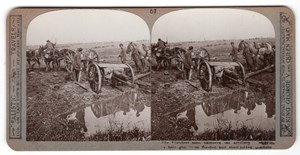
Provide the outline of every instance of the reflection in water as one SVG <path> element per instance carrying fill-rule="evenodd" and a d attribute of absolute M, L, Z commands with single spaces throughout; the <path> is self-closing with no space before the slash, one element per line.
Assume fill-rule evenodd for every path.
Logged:
<path fill-rule="evenodd" d="M 118 130 L 127 131 L 132 129 L 137 128 L 142 131 L 150 132 L 150 116 L 151 118 L 150 106 L 141 101 L 137 101 L 137 93 L 133 92 L 127 92 L 119 96 L 114 98 L 106 101 L 101 101 L 101 103 L 96 103 L 91 105 L 91 106 L 84 109 L 85 113 L 84 117 L 85 123 L 87 130 L 86 137 L 94 134 L 97 132 L 106 132 L 109 130 Z"/>
<path fill-rule="evenodd" d="M 195 111 L 195 107 L 192 108 L 187 110 L 181 113 L 178 113 L 176 117 L 177 117 L 177 124 L 178 126 L 182 126 L 189 129 L 193 128 L 194 130 L 198 130 L 198 126 L 196 124 Z"/>
<path fill-rule="evenodd" d="M 79 110 L 81 111 L 77 112 L 76 116 L 79 122 L 80 122 L 84 132 L 87 132 L 87 129 L 85 123 L 85 110 Z"/>
<path fill-rule="evenodd" d="M 230 125 L 234 128 L 239 128 L 244 125 L 249 127 L 253 127 L 262 129 L 269 130 L 275 129 L 275 103 L 273 102 L 263 103 L 258 101 L 257 97 L 253 96 L 250 97 L 247 91 L 242 90 L 238 90 L 231 94 L 223 95 L 225 96 L 211 97 L 203 100 L 200 105 L 197 105 L 188 109 L 185 111 L 177 114 L 177 123 L 180 124 L 182 117 L 190 123 L 185 123 L 185 125 L 196 133 L 201 133 L 208 129 L 211 130 L 218 128 L 222 128 L 227 127 Z"/>
<path fill-rule="evenodd" d="M 247 114 L 250 115 L 252 110 L 254 109 L 256 105 L 255 102 L 257 101 L 253 100 L 256 98 L 249 98 L 248 93 L 247 91 L 243 90 L 236 90 L 238 91 L 234 91 L 232 94 L 222 95 L 224 96 L 213 97 L 205 99 L 204 100 L 201 104 L 202 107 L 207 116 L 208 116 L 224 112 L 225 111 L 227 111 L 231 109 L 234 109 L 234 113 L 236 113 L 243 107 L 247 109 Z"/>
<path fill-rule="evenodd" d="M 267 113 L 267 117 L 270 118 L 272 118 L 275 114 L 275 103 L 269 102 L 265 102 L 266 107 L 266 111 L 265 112 Z"/>
<path fill-rule="evenodd" d="M 70 122 L 75 121 L 78 123 L 78 127 L 82 130 L 80 131 L 87 132 L 87 129 L 85 123 L 85 110 L 83 109 L 79 110 L 81 111 L 75 112 L 67 116 L 67 121 Z"/>

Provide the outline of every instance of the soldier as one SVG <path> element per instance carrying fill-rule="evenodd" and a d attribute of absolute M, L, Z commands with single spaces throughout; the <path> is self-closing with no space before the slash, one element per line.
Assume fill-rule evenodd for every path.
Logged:
<path fill-rule="evenodd" d="M 53 50 L 55 48 L 55 44 L 48 40 L 46 42 L 45 48 L 48 50 Z"/>
<path fill-rule="evenodd" d="M 254 48 L 258 51 L 260 48 L 260 44 L 255 42 L 253 42 L 253 44 Z"/>
<path fill-rule="evenodd" d="M 81 58 L 82 50 L 83 50 L 82 48 L 78 48 L 76 53 L 74 57 L 74 66 L 75 78 L 77 82 L 80 82 L 82 67 Z"/>
<path fill-rule="evenodd" d="M 143 71 L 143 68 L 141 60 L 141 51 L 140 53 L 139 49 L 136 48 L 136 45 L 131 42 L 131 44 L 130 42 L 131 46 L 133 46 L 133 49 L 131 55 L 132 59 L 134 60 L 137 71 L 139 72 Z"/>
<path fill-rule="evenodd" d="M 184 54 L 184 65 L 185 73 L 187 80 L 191 80 L 191 77 L 193 66 L 192 56 L 193 52 L 193 46 L 191 46 L 187 49 L 189 50 Z"/>
<path fill-rule="evenodd" d="M 120 55 L 119 56 L 122 63 L 126 63 L 126 52 L 124 48 L 123 49 L 123 45 L 122 42 L 119 46 L 121 50 Z"/>
<path fill-rule="evenodd" d="M 234 42 L 231 42 L 232 50 L 230 54 L 230 56 L 231 56 L 233 61 L 236 62 L 238 58 L 238 56 L 237 58 L 238 49 L 234 44 Z"/>
<path fill-rule="evenodd" d="M 142 44 L 142 47 L 145 53 L 144 54 L 141 59 L 143 67 L 145 70 L 146 72 L 147 70 L 151 71 L 151 62 L 150 58 L 151 60 L 150 55 L 152 55 L 148 52 L 150 51 L 148 47 L 144 44 Z"/>
<path fill-rule="evenodd" d="M 243 55 L 246 61 L 248 67 L 250 71 L 255 71 L 255 60 L 252 58 L 256 55 L 254 53 L 256 52 L 251 49 L 253 48 L 250 48 L 249 44 L 243 40 L 242 40 L 240 44 L 241 45 L 245 46 L 242 49 L 241 47 L 239 48 L 243 51 Z"/>
<path fill-rule="evenodd" d="M 275 62 L 275 51 L 276 53 L 275 45 L 273 45 L 272 48 L 272 53 L 271 64 L 274 64 Z"/>
<path fill-rule="evenodd" d="M 274 56 L 274 50 L 272 46 L 268 43 L 262 43 L 263 47 L 266 49 L 264 55 L 263 53 L 264 61 L 264 65 L 265 67 L 274 63 L 274 58 L 273 60 Z"/>
<path fill-rule="evenodd" d="M 157 44 L 156 44 L 158 52 L 160 50 L 162 50 L 164 54 L 167 42 L 165 42 L 159 38 Z"/>
<path fill-rule="evenodd" d="M 52 57 L 52 56 L 54 53 L 55 44 L 54 44 L 48 40 L 47 39 L 46 44 L 44 47 L 46 49 L 42 52 L 45 52 L 45 58 L 47 58 Z"/>

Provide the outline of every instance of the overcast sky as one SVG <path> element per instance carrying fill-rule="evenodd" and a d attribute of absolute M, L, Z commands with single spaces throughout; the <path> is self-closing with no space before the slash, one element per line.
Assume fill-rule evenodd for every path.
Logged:
<path fill-rule="evenodd" d="M 150 34 L 149 29 L 144 20 L 136 15 L 124 11 L 112 10 L 73 9 L 75 10 L 69 10 L 55 11 L 43 14 L 35 18 L 29 25 L 27 33 L 27 45 L 39 45 L 44 44 L 48 39 L 59 44 L 72 43 L 123 41 L 150 40 Z M 189 9 L 171 12 L 160 17 L 155 23 L 152 30 L 152 42 L 156 42 L 158 38 L 171 42 L 192 41 L 214 40 L 225 39 L 243 39 L 259 37 L 275 37 L 274 29 L 270 21 L 265 17 L 258 13 L 250 11 L 235 9 L 205 9 Z"/>
<path fill-rule="evenodd" d="M 169 13 L 161 17 L 156 21 L 152 30 L 152 42 L 156 42 L 158 38 L 171 42 L 190 41 L 195 41 L 227 39 L 243 39 L 259 37 L 275 37 L 275 34 L 273 26 L 269 20 L 264 16 L 258 13 L 250 11 L 245 10 L 233 9 L 189 9 L 185 10 L 182 10 Z"/>
<path fill-rule="evenodd" d="M 27 45 L 36 45 L 45 44 L 48 39 L 53 42 L 57 42 L 58 44 L 71 43 L 99 42 L 114 41 L 127 41 L 146 40 L 150 40 L 150 34 L 149 29 L 144 20 L 136 15 L 127 12 L 114 10 L 71 10 L 55 11 L 43 14 L 35 18 L 30 24 L 28 28 L 27 35 Z"/>

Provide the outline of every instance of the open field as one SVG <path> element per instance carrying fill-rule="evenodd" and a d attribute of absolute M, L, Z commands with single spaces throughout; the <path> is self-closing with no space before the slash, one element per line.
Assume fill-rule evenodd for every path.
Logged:
<path fill-rule="evenodd" d="M 182 73 L 175 70 L 170 70 L 168 75 L 163 72 L 156 72 L 150 76 L 153 85 L 152 89 L 151 104 L 152 110 L 151 119 L 152 139 L 155 140 L 275 140 L 275 76 L 274 72 L 264 72 L 251 78 L 261 81 L 266 84 L 265 86 L 252 84 L 247 85 L 246 87 L 231 83 L 227 85 L 213 83 L 213 87 L 212 92 L 207 92 L 202 89 L 196 75 L 195 70 L 191 81 L 196 84 L 197 88 L 190 85 L 182 79 Z M 212 61 L 231 61 L 229 54 L 231 51 L 230 41 L 218 41 L 179 43 L 172 45 L 184 47 L 194 46 L 194 50 L 204 46 L 215 60 Z M 257 39 L 245 41 L 268 42 L 274 45 L 274 39 Z M 239 61 L 246 66 L 242 55 L 239 53 Z M 242 96 L 245 91 L 249 94 L 249 98 L 245 99 Z M 237 46 L 239 41 L 234 41 Z M 159 84 L 154 82 L 159 80 Z"/>
<path fill-rule="evenodd" d="M 120 49 L 119 44 L 124 44 L 124 48 L 126 49 L 126 48 L 129 43 L 130 42 L 97 42 L 95 43 L 83 43 L 65 44 L 57 44 L 57 49 L 70 49 L 76 51 L 77 48 L 83 48 L 83 51 L 90 49 L 95 50 L 99 56 L 101 61 L 103 61 L 113 63 L 120 63 L 119 59 L 118 61 L 118 56 L 120 53 Z M 143 44 L 148 45 L 149 45 L 149 41 L 145 41 L 143 40 L 134 42 L 140 46 Z M 37 49 L 40 47 L 37 45 L 33 46 L 29 46 L 26 48 L 31 49 Z"/>
<path fill-rule="evenodd" d="M 197 71 L 193 75 L 192 82 L 196 84 L 198 89 L 190 85 L 184 80 L 181 72 L 175 69 L 155 71 L 149 76 L 140 79 L 152 85 L 133 89 L 124 85 L 118 85 L 117 88 L 111 86 L 109 80 L 105 80 L 102 94 L 94 94 L 91 90 L 84 74 L 81 84 L 89 90 L 83 89 L 74 83 L 74 77 L 70 74 L 63 70 L 46 72 L 43 63 L 42 68 L 27 72 L 27 140 L 33 141 L 58 140 L 72 141 L 87 140 L 109 140 L 113 141 L 122 140 L 184 140 L 275 140 L 275 72 L 265 72 L 252 78 L 268 84 L 265 86 L 250 84 L 245 87 L 232 83 L 225 85 L 214 83 L 212 92 L 208 93 L 201 88 L 197 78 Z M 195 50 L 201 47 L 206 48 L 215 61 L 231 61 L 229 54 L 231 50 L 230 44 L 231 40 L 215 41 L 170 43 L 170 47 L 178 46 L 183 47 L 194 46 Z M 112 63 L 120 63 L 118 59 L 120 42 L 111 42 L 107 43 L 97 43 L 79 44 L 57 45 L 58 49 L 67 48 L 74 49 L 81 47 L 85 50 L 91 48 L 97 52 L 101 61 Z M 236 100 L 236 96 L 240 96 L 247 91 L 250 97 L 245 100 Z M 273 38 L 249 40 L 259 42 L 265 41 L 275 44 Z M 138 41 L 138 45 L 144 44 L 149 45 L 147 41 Z M 238 59 L 244 64 L 244 60 L 240 54 Z M 29 49 L 35 49 L 39 46 L 30 46 Z M 130 65 L 134 66 L 134 62 L 130 61 Z M 123 43 L 125 47 L 129 43 Z M 236 45 L 240 42 L 234 41 Z"/>
<path fill-rule="evenodd" d="M 74 83 L 74 75 L 67 72 L 63 69 L 60 71 L 55 71 L 45 72 L 45 65 L 42 61 L 41 69 L 38 69 L 36 64 L 34 71 L 28 71 L 27 78 L 27 140 L 40 141 L 48 140 L 59 141 L 63 140 L 70 141 L 89 140 L 93 141 L 98 140 L 110 141 L 131 140 L 149 140 L 150 134 L 150 102 L 150 93 L 145 89 L 139 89 L 132 92 L 130 87 L 126 86 L 118 86 L 118 90 L 110 85 L 110 81 L 105 80 L 103 91 L 100 95 L 93 93 L 86 78 L 86 73 L 83 72 L 81 84 L 90 90 L 85 90 Z M 58 45 L 57 48 L 60 49 L 66 48 L 75 50 L 81 46 L 84 50 L 91 48 L 96 51 L 100 57 L 100 61 L 112 63 L 120 63 L 118 59 L 119 51 L 119 42 L 109 43 L 98 43 L 78 44 Z M 138 98 L 133 102 L 119 102 L 125 98 L 132 98 L 132 93 L 137 94 Z M 35 49 L 39 46 L 30 46 L 29 49 Z M 63 61 L 60 67 L 64 67 Z M 139 112 L 140 116 L 135 115 Z M 134 65 L 131 60 L 130 64 Z M 128 120 L 133 119 L 133 121 Z"/>

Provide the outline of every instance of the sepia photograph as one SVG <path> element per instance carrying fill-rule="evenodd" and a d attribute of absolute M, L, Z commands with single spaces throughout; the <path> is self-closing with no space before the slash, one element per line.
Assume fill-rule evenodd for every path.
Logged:
<path fill-rule="evenodd" d="M 203 150 L 286 149 L 292 146 L 296 138 L 295 87 L 295 19 L 293 13 L 288 7 L 155 7 L 67 8 L 14 8 L 7 17 L 7 80 L 7 141 L 9 146 L 15 150 Z"/>
<path fill-rule="evenodd" d="M 150 140 L 151 127 L 150 122 L 150 88 L 139 79 L 149 75 L 150 66 L 147 60 L 149 56 L 147 48 L 150 41 L 150 35 L 148 27 L 144 21 L 136 15 L 127 12 L 115 10 L 95 10 L 91 9 L 85 10 L 74 9 L 49 12 L 38 16 L 29 24 L 27 34 L 27 48 L 26 52 L 27 60 L 27 114 L 27 132 L 26 137 L 28 141 L 81 141 L 85 140 L 98 141 L 143 141 Z M 136 85 L 140 82 L 143 86 Z"/>
<path fill-rule="evenodd" d="M 186 9 L 168 13 L 160 17 L 154 24 L 151 35 L 151 49 L 157 63 L 156 72 L 151 75 L 153 91 L 151 98 L 152 107 L 151 118 L 152 140 L 275 140 L 275 32 L 272 23 L 261 14 L 251 11 L 235 9 Z"/>

